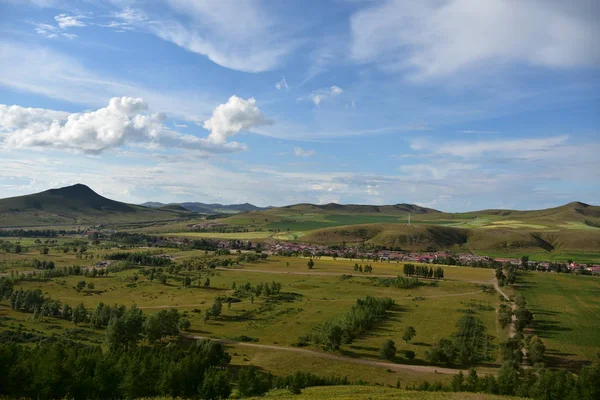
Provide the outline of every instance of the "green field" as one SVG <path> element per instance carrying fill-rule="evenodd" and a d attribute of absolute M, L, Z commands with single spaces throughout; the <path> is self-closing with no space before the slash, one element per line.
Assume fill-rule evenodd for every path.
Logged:
<path fill-rule="evenodd" d="M 600 278 L 548 273 L 519 273 L 519 285 L 517 292 L 522 293 L 535 317 L 532 331 L 544 340 L 548 349 L 551 364 L 577 367 L 584 363 L 596 360 L 600 350 L 600 343 L 598 333 L 600 326 Z"/>
<path fill-rule="evenodd" d="M 373 273 L 355 273 L 353 267 L 358 260 L 315 259 L 315 268 L 309 271 L 306 266 L 307 259 L 300 257 L 270 257 L 266 260 L 218 270 L 172 274 L 166 284 L 149 280 L 135 268 L 101 277 L 64 276 L 42 281 L 20 281 L 15 288 L 41 289 L 46 296 L 74 306 L 81 303 L 91 311 L 100 302 L 130 306 L 136 303 L 147 315 L 172 306 L 185 313 L 192 323 L 188 335 L 221 339 L 235 339 L 243 335 L 253 338 L 258 345 L 276 346 L 270 349 L 245 347 L 243 343 L 228 345 L 236 365 L 252 364 L 279 375 L 291 374 L 297 370 L 311 372 L 317 364 L 324 375 L 346 375 L 355 380 L 364 379 L 372 383 L 392 385 L 399 379 L 405 384 L 418 382 L 424 379 L 447 381 L 452 376 L 447 373 L 433 373 L 437 366 L 425 371 L 417 369 L 428 365 L 424 356 L 425 350 L 441 337 L 452 333 L 457 320 L 463 315 L 462 311 L 476 303 L 491 306 L 491 310 L 477 312 L 496 344 L 506 337 L 506 331 L 497 329 L 494 308 L 499 300 L 496 295 L 483 293 L 479 285 L 492 283 L 493 270 L 445 266 L 445 279 L 434 286 L 429 285 L 408 289 L 378 286 L 373 279 L 382 276 L 394 277 L 402 273 L 403 264 L 392 262 L 371 262 Z M 344 314 L 358 299 L 368 295 L 392 298 L 397 302 L 387 318 L 370 331 L 333 353 L 340 359 L 327 359 L 328 352 L 314 344 L 305 348 L 309 353 L 290 351 L 300 336 L 309 334 L 319 325 Z M 33 320 L 32 315 L 13 311 L 6 300 L 0 303 L 0 330 L 19 330 L 39 335 L 55 335 L 89 343 L 104 344 L 103 329 L 94 329 L 84 324 L 77 326 L 68 321 L 50 317 Z M 232 284 L 269 282 L 278 281 L 287 300 L 275 300 L 262 297 L 252 300 L 247 298 L 223 308 L 221 316 L 215 320 L 203 321 L 203 315 L 217 296 L 231 294 Z M 74 253 L 64 253 L 52 247 L 48 255 L 41 255 L 35 251 L 22 254 L 4 254 L 0 256 L 2 262 L 22 261 L 34 258 L 53 260 L 58 267 L 73 265 L 93 265 L 107 253 L 115 250 L 90 247 L 86 253 L 94 260 L 78 259 Z M 386 338 L 394 339 L 400 354 L 394 361 L 399 368 L 385 373 L 385 367 L 373 365 L 355 366 L 353 359 L 380 361 L 379 347 Z M 203 250 L 182 251 L 174 249 L 152 249 L 155 254 L 169 253 L 179 262 L 194 257 L 208 257 Z M 418 331 L 415 340 L 407 344 L 400 339 L 401 331 L 411 324 Z M 77 292 L 74 287 L 81 280 L 94 283 L 94 289 Z M 404 350 L 412 350 L 417 355 L 413 361 L 404 360 L 401 355 Z M 188 275 L 193 279 L 192 287 L 184 288 L 181 280 Z M 206 277 L 210 277 L 210 288 L 200 284 Z M 22 272 L 28 268 L 20 264 L 14 270 Z M 485 365 L 480 372 L 490 371 L 490 365 Z"/>

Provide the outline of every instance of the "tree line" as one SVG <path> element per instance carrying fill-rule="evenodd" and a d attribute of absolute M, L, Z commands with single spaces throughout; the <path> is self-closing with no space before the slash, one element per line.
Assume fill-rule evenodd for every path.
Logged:
<path fill-rule="evenodd" d="M 446 338 L 442 338 L 431 346 L 425 353 L 426 360 L 433 364 L 439 364 L 449 366 L 458 363 L 463 365 L 469 364 L 488 359 L 491 343 L 486 331 L 483 321 L 474 315 L 465 315 L 457 321 L 456 325 L 457 331 L 451 336 Z"/>
<path fill-rule="evenodd" d="M 409 263 L 404 264 L 403 271 L 406 276 L 414 276 L 418 277 L 427 278 L 444 279 L 444 272 L 442 268 L 438 266 L 434 271 L 433 267 L 428 268 L 427 266 L 422 266 L 416 265 Z"/>
<path fill-rule="evenodd" d="M 311 340 L 317 344 L 322 344 L 326 349 L 333 350 L 338 350 L 342 343 L 347 344 L 351 343 L 357 336 L 369 330 L 378 322 L 386 317 L 387 311 L 393 307 L 395 303 L 391 298 L 379 298 L 367 296 L 357 300 L 350 310 L 337 319 L 327 321 L 318 328 L 313 334 L 308 337 L 301 337 L 296 345 L 300 346 L 305 345 Z"/>

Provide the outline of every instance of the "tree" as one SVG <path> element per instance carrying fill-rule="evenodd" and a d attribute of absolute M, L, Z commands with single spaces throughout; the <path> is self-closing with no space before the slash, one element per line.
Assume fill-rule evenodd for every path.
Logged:
<path fill-rule="evenodd" d="M 87 283 L 83 280 L 79 281 L 78 282 L 76 285 L 76 290 L 78 293 L 85 288 L 86 284 Z"/>
<path fill-rule="evenodd" d="M 544 355 L 546 348 L 541 339 L 537 336 L 533 336 L 529 341 L 527 348 L 527 356 L 530 362 L 533 364 L 539 363 L 544 361 Z"/>
<path fill-rule="evenodd" d="M 181 317 L 179 321 L 179 329 L 183 331 L 187 331 L 190 329 L 191 325 L 191 324 L 188 318 L 186 317 Z"/>
<path fill-rule="evenodd" d="M 210 283 L 210 278 L 209 280 L 208 276 L 204 282 L 204 287 L 209 287 L 211 282 Z"/>
<path fill-rule="evenodd" d="M 227 370 L 220 370 L 212 367 L 207 370 L 204 373 L 202 384 L 199 389 L 200 396 L 205 399 L 227 399 L 231 393 L 231 389 L 230 378 Z"/>
<path fill-rule="evenodd" d="M 416 335 L 416 331 L 414 327 L 410 326 L 406 328 L 403 333 L 402 339 L 407 343 Z"/>
<path fill-rule="evenodd" d="M 438 342 L 433 344 L 430 349 L 425 352 L 426 359 L 430 362 L 434 364 L 441 364 L 450 365 L 454 363 L 456 359 L 457 355 L 457 351 L 454 345 L 451 340 L 446 338 L 442 338 Z"/>
<path fill-rule="evenodd" d="M 262 396 L 271 389 L 271 383 L 263 375 L 262 377 L 255 366 L 249 366 L 251 367 L 242 368 L 239 373 L 238 378 L 238 389 L 241 398 L 256 396 Z"/>
<path fill-rule="evenodd" d="M 179 332 L 179 328 L 180 316 L 177 310 L 173 308 L 168 310 L 162 310 L 149 316 L 144 322 L 144 334 L 150 342 L 156 342 L 167 336 L 176 336 Z"/>
<path fill-rule="evenodd" d="M 79 303 L 75 308 L 72 313 L 72 315 L 71 319 L 74 324 L 79 324 L 77 323 L 84 322 L 87 318 L 87 311 L 82 303 Z"/>
<path fill-rule="evenodd" d="M 414 359 L 416 355 L 414 351 L 410 350 L 406 350 L 405 352 L 404 350 L 404 357 L 408 360 L 412 360 Z"/>
<path fill-rule="evenodd" d="M 221 299 L 217 297 L 214 301 L 211 307 L 207 312 L 211 316 L 215 318 L 216 318 L 221 314 L 222 310 L 222 303 Z"/>
<path fill-rule="evenodd" d="M 95 286 L 96 285 L 92 282 L 88 283 L 87 286 L 88 290 L 94 290 Z"/>
<path fill-rule="evenodd" d="M 184 287 L 186 287 L 186 288 L 191 286 L 192 282 L 191 278 L 188 276 L 187 275 L 184 279 Z"/>
<path fill-rule="evenodd" d="M 309 260 L 307 264 L 308 268 L 308 269 L 312 269 L 313 268 L 315 264 L 312 258 L 310 259 Z"/>
<path fill-rule="evenodd" d="M 381 358 L 388 360 L 393 360 L 396 354 L 396 349 L 394 341 L 390 339 L 386 339 L 380 348 L 380 354 Z"/>

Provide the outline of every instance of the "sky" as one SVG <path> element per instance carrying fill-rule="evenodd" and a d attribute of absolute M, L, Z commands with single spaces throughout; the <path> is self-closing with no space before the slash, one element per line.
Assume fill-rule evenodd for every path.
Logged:
<path fill-rule="evenodd" d="M 283 0 L 93 0 L 0 0 L 0 197 L 11 197 L 82 182 L 104 196 L 131 203 L 196 201 L 280 206 L 299 202 L 378 204 L 412 203 L 451 212 L 492 208 L 539 209 L 577 201 L 600 205 L 600 2 L 593 0 L 379 0 L 310 0 L 299 2 Z"/>

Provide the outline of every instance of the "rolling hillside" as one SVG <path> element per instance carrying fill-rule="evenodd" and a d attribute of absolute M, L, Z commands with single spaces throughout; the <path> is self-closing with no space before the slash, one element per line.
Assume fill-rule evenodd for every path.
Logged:
<path fill-rule="evenodd" d="M 426 250 L 435 248 L 441 250 L 488 251 L 514 253 L 525 252 L 582 251 L 595 252 L 600 249 L 600 229 L 592 230 L 561 230 L 549 232 L 506 228 L 489 229 L 467 228 L 458 228 L 446 226 L 426 225 L 385 224 L 360 225 L 344 226 L 314 230 L 300 237 L 300 241 L 324 244 L 357 244 L 378 245 L 396 249 L 411 250 Z"/>
<path fill-rule="evenodd" d="M 83 224 L 127 223 L 145 221 L 176 220 L 181 214 L 172 210 L 157 210 L 115 201 L 101 196 L 85 185 L 77 184 L 72 186 L 56 189 L 52 189 L 39 193 L 3 199 L 0 200 L 0 227 L 19 227 L 53 225 Z"/>

